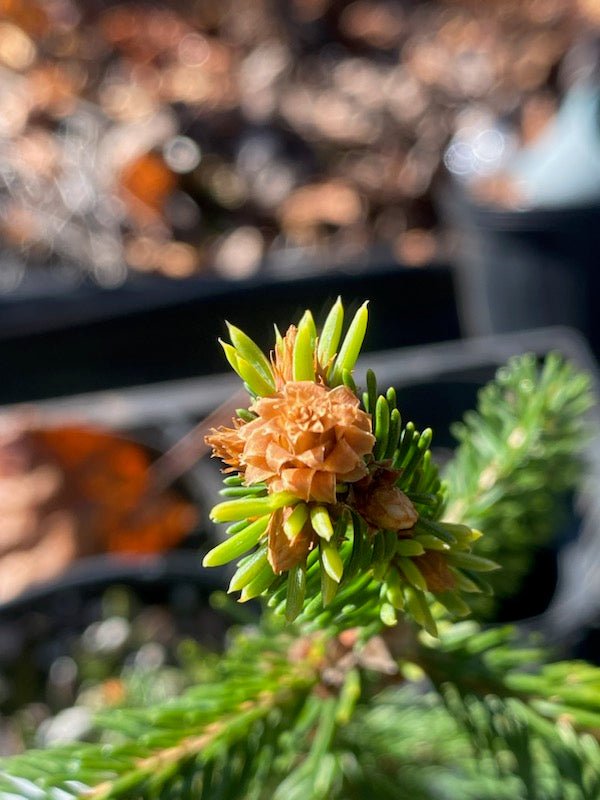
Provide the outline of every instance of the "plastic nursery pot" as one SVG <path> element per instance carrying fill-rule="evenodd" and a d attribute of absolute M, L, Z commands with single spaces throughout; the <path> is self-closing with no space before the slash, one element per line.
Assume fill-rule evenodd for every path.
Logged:
<path fill-rule="evenodd" d="M 182 558 L 174 558 L 151 567 L 140 565 L 117 569 L 114 562 L 95 563 L 92 571 L 79 570 L 51 585 L 33 590 L 0 608 L 0 713 L 0 753 L 6 756 L 27 746 L 37 746 L 88 737 L 95 709 L 125 702 L 160 699 L 189 682 L 208 653 L 221 651 L 232 618 L 209 601 L 218 584 L 217 577 L 192 575 Z M 128 685 L 128 676 L 135 680 Z"/>
<path fill-rule="evenodd" d="M 85 701 L 81 707 L 78 697 L 88 684 L 93 687 L 92 707 L 106 692 L 107 702 L 117 702 L 125 690 L 120 673 L 133 664 L 152 685 L 157 681 L 165 681 L 165 691 L 169 691 L 169 665 L 182 664 L 180 649 L 189 639 L 191 649 L 219 650 L 231 620 L 211 603 L 211 597 L 226 582 L 222 571 L 203 571 L 199 551 L 208 544 L 200 526 L 169 550 L 157 543 L 155 553 L 111 552 L 80 556 L 55 578 L 31 584 L 15 598 L 0 604 L 0 714 L 8 715 L 6 725 L 0 725 L 0 754 L 12 753 L 15 746 L 50 743 L 63 736 L 87 735 L 92 714 Z M 129 429 L 130 438 L 151 443 L 143 446 L 154 459 L 172 442 L 166 425 L 153 424 L 145 417 L 143 423 Z M 174 481 L 173 488 L 179 496 L 204 509 L 203 499 L 194 493 L 193 472 Z M 44 732 L 42 739 L 29 740 L 27 730 L 31 714 Z M 80 405 L 74 399 L 64 419 L 72 423 Z M 95 466 L 95 485 L 114 484 L 115 477 L 103 479 Z M 74 704 L 79 712 L 59 714 Z M 243 609 L 249 620 L 253 609 Z M 113 433 L 115 443 L 123 439 Z M 84 541 L 83 551 L 90 550 Z M 153 525 L 152 536 L 158 536 Z"/>
<path fill-rule="evenodd" d="M 177 379 L 223 371 L 225 363 L 215 338 L 225 331 L 224 319 L 230 320 L 253 336 L 265 348 L 271 345 L 273 321 L 282 326 L 299 317 L 306 307 L 320 313 L 340 294 L 346 299 L 371 297 L 372 321 L 366 343 L 366 349 L 411 345 L 458 337 L 459 331 L 451 271 L 447 268 L 405 269 L 393 264 L 350 265 L 345 269 L 303 271 L 301 263 L 289 263 L 285 271 L 262 273 L 255 278 L 233 283 L 206 277 L 177 281 L 151 276 L 129 281 L 118 289 L 104 290 L 89 285 L 41 296 L 24 292 L 0 299 L 0 356 L 4 377 L 0 391 L 0 403 L 11 403 Z"/>
<path fill-rule="evenodd" d="M 457 296 L 464 328 L 471 335 L 482 335 L 555 325 L 566 325 L 576 328 L 588 338 L 596 354 L 600 353 L 600 322 L 595 303 L 600 289 L 600 238 L 597 233 L 600 222 L 600 204 L 515 211 L 506 211 L 480 206 L 467 196 L 462 188 L 453 183 L 442 196 L 441 207 L 450 224 L 458 231 L 459 247 L 456 266 Z"/>

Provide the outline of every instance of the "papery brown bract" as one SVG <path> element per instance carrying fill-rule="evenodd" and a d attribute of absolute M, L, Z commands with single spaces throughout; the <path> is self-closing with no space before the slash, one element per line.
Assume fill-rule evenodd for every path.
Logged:
<path fill-rule="evenodd" d="M 242 455 L 244 443 L 239 434 L 239 429 L 243 422 L 239 419 L 233 419 L 234 428 L 228 428 L 222 425 L 217 428 L 213 428 L 210 434 L 205 437 L 205 442 L 213 449 L 212 456 L 220 459 L 228 466 L 222 470 L 225 473 L 238 471 L 243 473 L 245 466 L 242 460 Z"/>
<path fill-rule="evenodd" d="M 277 344 L 275 349 L 271 355 L 271 363 L 276 387 L 278 391 L 282 390 L 287 383 L 293 381 L 293 357 L 294 347 L 297 335 L 297 329 L 295 325 L 290 325 L 285 335 Z"/>
<path fill-rule="evenodd" d="M 295 325 L 290 325 L 285 335 L 280 339 L 271 355 L 271 366 L 275 381 L 275 384 L 278 391 L 282 390 L 287 383 L 293 382 L 294 378 L 294 348 L 296 341 L 298 330 Z M 330 363 L 322 364 L 319 360 L 316 346 L 313 358 L 313 365 L 316 383 L 326 385 L 327 381 L 326 379 L 327 373 Z"/>
<path fill-rule="evenodd" d="M 268 550 L 268 559 L 274 572 L 278 574 L 288 570 L 304 561 L 314 544 L 316 536 L 308 519 L 300 532 L 290 540 L 283 529 L 283 523 L 292 512 L 292 508 L 283 508 L 272 513 L 267 532 Z"/>
<path fill-rule="evenodd" d="M 449 567 L 444 554 L 430 549 L 425 554 L 412 558 L 422 574 L 426 582 L 428 590 L 433 593 L 442 593 L 456 588 L 456 581 Z"/>

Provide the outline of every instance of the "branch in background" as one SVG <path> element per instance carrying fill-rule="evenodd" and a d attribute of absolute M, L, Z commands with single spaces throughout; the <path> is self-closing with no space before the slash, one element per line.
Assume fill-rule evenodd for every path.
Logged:
<path fill-rule="evenodd" d="M 514 593 L 523 579 L 537 550 L 551 541 L 565 517 L 567 493 L 575 488 L 583 470 L 583 452 L 590 435 L 585 413 L 593 404 L 590 378 L 555 354 L 550 354 L 540 369 L 533 354 L 513 358 L 479 394 L 478 410 L 466 414 L 463 422 L 455 425 L 453 430 L 460 444 L 446 471 L 449 502 L 446 517 L 482 529 L 487 533 L 477 544 L 477 552 L 500 563 L 503 570 L 488 577 L 497 597 Z"/>
<path fill-rule="evenodd" d="M 520 700 L 499 698 L 493 695 L 464 697 L 452 687 L 446 687 L 443 697 L 433 692 L 424 692 L 412 683 L 404 688 L 385 691 L 370 705 L 360 707 L 351 724 L 340 732 L 338 758 L 348 763 L 347 774 L 352 775 L 340 796 L 347 800 L 360 800 L 373 794 L 380 800 L 442 800 L 459 797 L 465 800 L 597 800 L 600 790 L 600 748 L 597 741 L 588 735 L 577 735 L 568 724 L 555 725 L 542 719 Z"/>

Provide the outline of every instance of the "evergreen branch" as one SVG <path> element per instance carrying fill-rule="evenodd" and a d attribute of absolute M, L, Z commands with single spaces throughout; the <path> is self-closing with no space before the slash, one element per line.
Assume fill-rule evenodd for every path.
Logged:
<path fill-rule="evenodd" d="M 123 788 L 128 791 L 137 787 L 141 788 L 151 775 L 156 780 L 156 775 L 163 773 L 167 776 L 188 760 L 197 757 L 203 752 L 216 745 L 220 738 L 231 737 L 233 727 L 243 730 L 246 724 L 250 728 L 253 722 L 265 717 L 274 707 L 285 704 L 289 694 L 287 686 L 285 691 L 277 692 L 262 691 L 260 696 L 253 701 L 247 700 L 240 704 L 236 712 L 210 723 L 202 734 L 188 736 L 172 746 L 135 761 L 133 769 L 122 778 L 102 783 L 84 794 L 86 800 L 107 800 L 121 796 Z"/>
<path fill-rule="evenodd" d="M 19 790 L 22 800 L 82 798 L 90 800 L 114 800 L 131 797 L 147 800 L 161 797 L 198 798 L 219 797 L 238 797 L 238 787 L 251 785 L 261 767 L 260 754 L 270 739 L 297 718 L 310 691 L 318 679 L 318 673 L 310 658 L 295 661 L 288 658 L 289 636 L 240 636 L 215 670 L 213 679 L 186 692 L 178 699 L 149 708 L 115 709 L 98 716 L 98 724 L 105 736 L 99 744 L 76 744 L 44 751 L 32 751 L 0 762 L 0 797 L 9 799 Z"/>
<path fill-rule="evenodd" d="M 441 624 L 441 639 L 433 639 L 444 608 L 458 615 L 469 613 L 462 596 L 491 590 L 480 574 L 496 565 L 471 551 L 480 523 L 488 533 L 477 548 L 504 565 L 499 591 L 522 575 L 533 548 L 549 540 L 562 494 L 573 486 L 581 466 L 580 450 L 586 434 L 582 416 L 590 404 L 589 381 L 554 355 L 539 372 L 533 356 L 514 359 L 480 395 L 479 409 L 456 428 L 460 446 L 448 472 L 449 520 L 440 521 L 447 498 L 430 453 L 431 433 L 402 424 L 393 389 L 379 396 L 373 374 L 368 375 L 362 412 L 351 373 L 367 326 L 364 305 L 341 340 L 343 311 L 339 302 L 331 311 L 319 339 L 310 312 L 278 342 L 270 362 L 244 333 L 230 326 L 231 345 L 223 344 L 228 360 L 257 398 L 250 410 L 241 410 L 233 428 L 214 432 L 210 439 L 233 473 L 225 479 L 227 501 L 212 510 L 214 520 L 229 523 L 228 539 L 205 556 L 212 566 L 241 558 L 231 586 L 244 600 L 267 594 L 271 606 L 297 627 L 273 630 L 268 620 L 257 634 L 238 636 L 220 662 L 210 664 L 204 681 L 177 699 L 147 708 L 113 709 L 98 717 L 102 741 L 31 752 L 0 762 L 0 800 L 234 800 L 311 800 L 363 798 L 369 794 L 396 800 L 442 800 L 459 795 L 468 799 L 591 800 L 600 796 L 600 752 L 596 741 L 571 730 L 570 725 L 600 731 L 600 670 L 577 662 L 543 665 L 548 654 L 507 627 L 483 630 L 473 623 Z M 339 413 L 349 440 L 326 470 L 312 439 L 299 446 L 293 419 L 305 419 L 309 402 L 296 409 L 293 393 L 308 390 L 321 402 L 345 398 Z M 388 625 L 388 642 L 407 678 L 417 665 L 436 691 L 426 691 L 425 680 L 378 694 L 382 681 L 373 662 L 361 657 L 360 645 Z M 281 398 L 293 421 L 284 454 L 265 427 Z M 329 410 L 312 432 L 325 451 L 338 436 L 322 437 Z M 260 465 L 267 440 L 278 467 Z M 246 447 L 256 430 L 267 436 Z M 278 472 L 290 469 L 288 486 Z M 357 627 L 356 637 L 339 633 Z"/>
<path fill-rule="evenodd" d="M 276 613 L 310 628 L 395 626 L 399 617 L 409 617 L 434 636 L 437 624 L 430 610 L 432 593 L 450 614 L 461 617 L 471 613 L 466 595 L 489 589 L 477 573 L 497 569 L 497 564 L 471 553 L 472 544 L 483 534 L 469 527 L 440 520 L 446 494 L 431 452 L 432 430 L 417 431 L 412 421 L 403 425 L 394 387 L 379 395 L 375 374 L 368 370 L 362 404 L 352 373 L 365 333 L 368 315 L 366 302 L 356 313 L 342 342 L 343 306 L 338 299 L 319 334 L 309 310 L 284 336 L 278 335 L 269 360 L 241 330 L 229 326 L 232 344 L 222 343 L 230 364 L 249 386 L 254 402 L 233 421 L 233 427 L 213 430 L 205 440 L 226 464 L 223 495 L 230 498 L 210 510 L 213 522 L 228 523 L 227 538 L 206 554 L 202 564 L 212 567 L 238 561 L 228 591 L 239 592 L 241 603 L 263 595 Z"/>
<path fill-rule="evenodd" d="M 582 471 L 582 452 L 589 434 L 585 413 L 593 404 L 590 379 L 556 354 L 549 354 L 540 370 L 533 354 L 516 357 L 497 372 L 496 379 L 479 392 L 478 411 L 466 414 L 463 422 L 455 425 L 453 431 L 460 445 L 445 474 L 450 501 L 445 515 L 447 519 L 464 522 L 476 528 L 481 527 L 487 534 L 477 544 L 477 552 L 500 563 L 503 570 L 489 579 L 496 596 L 504 596 L 514 591 L 527 571 L 536 548 L 549 543 L 565 513 L 566 493 L 575 487 Z"/>
<path fill-rule="evenodd" d="M 439 640 L 430 639 L 428 645 L 419 645 L 413 658 L 441 692 L 446 685 L 453 685 L 463 696 L 472 695 L 483 696 L 490 694 L 505 698 L 515 698 L 524 702 L 541 716 L 553 721 L 568 722 L 578 728 L 597 733 L 600 729 L 600 669 L 582 661 L 563 661 L 551 663 L 549 650 L 529 641 L 512 626 L 502 626 L 484 630 L 472 622 L 461 622 L 444 630 Z"/>
<path fill-rule="evenodd" d="M 104 732 L 104 743 L 75 745 L 22 755 L 3 762 L 0 777 L 0 798 L 28 800 L 122 800 L 129 797 L 138 800 L 267 800 L 324 800 L 328 798 L 360 799 L 373 790 L 382 800 L 443 800 L 459 793 L 467 800 L 527 799 L 561 800 L 560 787 L 567 784 L 572 800 L 597 798 L 598 745 L 572 732 L 566 719 L 579 726 L 599 725 L 600 669 L 575 661 L 540 666 L 547 654 L 541 648 L 522 643 L 512 627 L 483 630 L 474 623 L 461 623 L 444 629 L 440 639 L 412 635 L 407 627 L 387 635 L 392 649 L 394 636 L 402 639 L 399 655 L 422 668 L 440 691 L 423 694 L 423 681 L 374 695 L 382 680 L 365 661 L 359 672 L 360 648 L 353 656 L 354 667 L 337 668 L 336 684 L 323 683 L 327 666 L 335 667 L 340 655 L 338 642 L 318 634 L 297 640 L 282 631 L 239 637 L 205 683 L 186 692 L 181 698 L 150 708 L 108 710 L 98 720 Z M 409 677 L 409 666 L 400 666 Z"/>
<path fill-rule="evenodd" d="M 456 797 L 466 800 L 515 800 L 516 780 L 500 781 L 493 772 L 480 770 L 465 732 L 444 706 L 439 695 L 432 691 L 424 693 L 418 684 L 410 683 L 399 689 L 387 689 L 370 703 L 360 707 L 351 724 L 341 732 L 339 746 L 348 764 L 347 779 L 342 797 L 358 800 L 373 794 L 380 800 L 443 800 Z"/>
<path fill-rule="evenodd" d="M 526 704 L 514 698 L 501 699 L 492 695 L 481 698 L 471 696 L 463 697 L 450 686 L 444 692 L 445 701 L 451 714 L 463 727 L 472 743 L 474 754 L 480 764 L 485 764 L 503 780 L 515 775 L 519 777 L 521 785 L 517 796 L 529 800 L 596 800 L 600 795 L 600 745 L 590 736 L 578 736 L 568 724 L 553 725 L 542 719 Z"/>
<path fill-rule="evenodd" d="M 384 800 L 443 800 L 456 797 L 473 800 L 594 800 L 600 795 L 600 746 L 590 735 L 577 735 L 567 723 L 556 725 L 545 720 L 520 699 L 493 696 L 462 695 L 452 684 L 445 685 L 442 696 L 434 692 L 422 693 L 417 684 L 410 684 L 400 689 L 387 690 L 369 704 L 360 707 L 352 723 L 340 731 L 337 746 L 352 769 L 346 769 L 347 780 L 339 797 L 360 799 L 373 792 Z"/>

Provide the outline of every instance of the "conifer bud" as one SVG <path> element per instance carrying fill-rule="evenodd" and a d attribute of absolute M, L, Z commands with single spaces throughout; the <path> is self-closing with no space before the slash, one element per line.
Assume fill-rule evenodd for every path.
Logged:
<path fill-rule="evenodd" d="M 384 468 L 377 468 L 373 473 L 354 485 L 354 495 L 357 508 L 364 519 L 372 528 L 395 531 L 411 529 L 418 520 L 418 515 L 413 505 L 409 499 L 395 484 L 399 473 L 393 470 Z"/>

